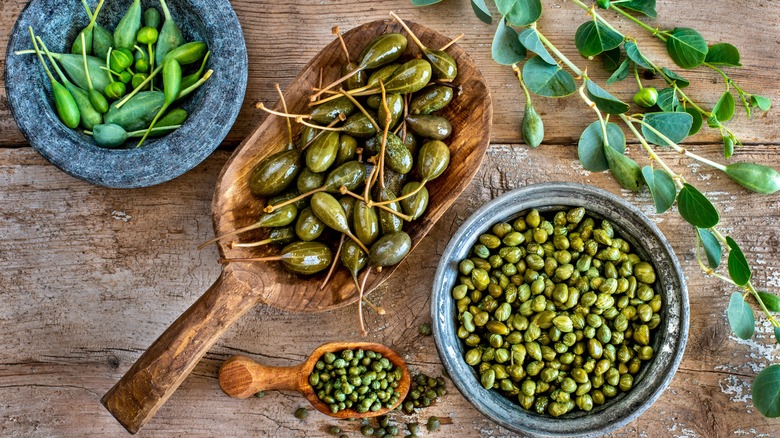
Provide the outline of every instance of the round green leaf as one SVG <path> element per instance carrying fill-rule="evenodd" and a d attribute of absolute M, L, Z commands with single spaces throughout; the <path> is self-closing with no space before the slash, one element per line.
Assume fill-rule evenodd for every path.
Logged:
<path fill-rule="evenodd" d="M 727 312 L 728 320 L 734 334 L 741 339 L 746 340 L 753 336 L 755 325 L 755 321 L 752 309 L 744 300 L 740 292 L 733 292 L 730 298 Z"/>
<path fill-rule="evenodd" d="M 692 124 L 690 129 L 687 136 L 691 136 L 699 132 L 702 126 L 703 122 L 702 116 L 699 111 L 692 107 L 685 108 L 685 112 L 691 115 L 692 119 Z"/>
<path fill-rule="evenodd" d="M 487 24 L 492 24 L 492 15 L 485 2 L 485 0 L 471 0 L 471 5 L 474 12 L 477 17 L 482 21 Z"/>
<path fill-rule="evenodd" d="M 604 153 L 604 144 L 600 121 L 595 121 L 583 131 L 578 143 L 578 154 L 580 161 L 585 169 L 594 172 L 601 172 L 609 169 L 609 165 L 606 157 Z M 626 145 L 625 135 L 618 125 L 611 123 L 606 123 L 606 129 L 609 146 L 621 154 L 625 151 Z"/>
<path fill-rule="evenodd" d="M 702 244 L 708 262 L 708 266 L 712 269 L 716 269 L 720 264 L 722 256 L 722 248 L 720 243 L 714 235 L 708 229 L 697 228 L 697 232 Z"/>
<path fill-rule="evenodd" d="M 613 49 L 619 46 L 623 42 L 624 36 L 607 27 L 599 21 L 589 21 L 582 24 L 577 30 L 575 34 L 575 44 L 582 56 L 589 57 L 597 55 L 605 51 Z"/>
<path fill-rule="evenodd" d="M 662 134 L 677 145 L 685 139 L 688 135 L 692 126 L 693 120 L 692 116 L 686 112 L 657 112 L 655 113 L 647 113 L 644 117 L 644 122 Z M 647 141 L 657 145 L 666 147 L 669 144 L 644 124 L 642 126 L 642 132 Z"/>
<path fill-rule="evenodd" d="M 719 215 L 716 209 L 708 199 L 692 185 L 686 183 L 680 191 L 678 195 L 678 209 L 681 216 L 690 224 L 700 228 L 713 228 L 719 221 Z"/>
<path fill-rule="evenodd" d="M 675 83 L 680 88 L 684 88 L 690 85 L 690 81 L 682 77 L 673 71 L 663 66 L 662 71 L 671 82 L 669 83 Z"/>
<path fill-rule="evenodd" d="M 654 70 L 654 69 L 648 60 L 644 56 L 640 51 L 637 45 L 632 41 L 627 41 L 624 45 L 627 55 L 635 64 L 649 70 Z"/>
<path fill-rule="evenodd" d="M 774 312 L 780 312 L 780 297 L 774 294 L 759 291 L 757 293 L 761 299 L 764 305 L 769 311 Z"/>
<path fill-rule="evenodd" d="M 639 191 L 643 183 L 642 171 L 638 164 L 632 159 L 623 154 L 616 151 L 610 147 L 605 147 L 604 152 L 611 172 L 613 176 L 620 184 L 624 188 L 633 191 Z"/>
<path fill-rule="evenodd" d="M 735 67 L 741 67 L 740 58 L 740 53 L 736 47 L 727 43 L 721 43 L 709 46 L 705 61 L 706 62 L 713 65 L 719 65 Z"/>
<path fill-rule="evenodd" d="M 536 29 L 531 28 L 527 28 L 519 34 L 518 39 L 523 46 L 528 50 L 535 53 L 548 64 L 557 66 L 557 62 L 549 53 L 543 44 L 540 40 Z"/>
<path fill-rule="evenodd" d="M 727 237 L 726 239 L 730 249 L 727 262 L 729 275 L 736 284 L 740 286 L 745 286 L 749 281 L 752 275 L 751 269 L 741 249 L 735 241 L 731 237 Z"/>
<path fill-rule="evenodd" d="M 603 112 L 610 114 L 622 114 L 628 111 L 630 107 L 629 105 L 616 98 L 592 81 L 586 79 L 586 87 L 589 98 L 596 104 L 597 108 Z"/>
<path fill-rule="evenodd" d="M 686 69 L 696 68 L 704 62 L 708 51 L 708 47 L 705 39 L 696 31 L 690 28 L 676 28 L 668 33 L 666 44 L 668 53 L 674 62 L 679 66 Z"/>
<path fill-rule="evenodd" d="M 523 67 L 523 78 L 529 90 L 543 97 L 564 97 L 574 93 L 576 90 L 576 85 L 572 76 L 558 65 L 551 65 L 547 63 L 540 57 L 536 56 L 526 61 Z"/>
<path fill-rule="evenodd" d="M 775 418 L 780 416 L 780 364 L 772 364 L 760 372 L 753 381 L 751 392 L 754 405 L 764 417 Z"/>
<path fill-rule="evenodd" d="M 606 82 L 607 85 L 617 82 L 621 81 L 627 78 L 629 73 L 629 67 L 630 59 L 626 58 L 614 72 Z"/>
<path fill-rule="evenodd" d="M 642 167 L 642 174 L 653 198 L 657 213 L 660 214 L 668 210 L 675 202 L 677 194 L 676 187 L 673 180 L 665 171 L 658 169 L 654 169 L 649 166 Z"/>
<path fill-rule="evenodd" d="M 676 89 L 670 87 L 662 89 L 658 92 L 658 98 L 657 105 L 662 111 L 669 112 L 676 112 L 680 104 L 678 95 Z"/>
<path fill-rule="evenodd" d="M 632 10 L 643 14 L 651 18 L 655 18 L 657 15 L 655 7 L 656 7 L 656 0 L 625 0 L 616 4 L 623 8 Z"/>
<path fill-rule="evenodd" d="M 503 65 L 511 65 L 522 61 L 525 57 L 526 53 L 525 49 L 518 40 L 516 31 L 512 28 L 506 25 L 506 21 L 502 18 L 499 23 L 496 30 L 491 48 L 494 61 Z"/>
<path fill-rule="evenodd" d="M 509 23 L 515 26 L 520 27 L 526 26 L 537 21 L 541 15 L 542 11 L 542 7 L 541 0 L 495 0 L 496 7 L 501 15 L 504 16 Z"/>
<path fill-rule="evenodd" d="M 726 168 L 725 173 L 733 180 L 742 186 L 757 193 L 770 194 L 777 192 L 780 188 L 780 174 L 774 169 L 768 166 L 747 162 L 730 163 Z"/>
<path fill-rule="evenodd" d="M 712 113 L 714 114 L 718 121 L 723 122 L 730 120 L 733 116 L 735 109 L 735 101 L 733 96 L 727 89 L 719 99 L 716 104 L 713 108 Z"/>
<path fill-rule="evenodd" d="M 768 111 L 771 107 L 771 100 L 763 96 L 757 95 L 751 95 L 751 106 L 758 107 L 764 111 Z"/>

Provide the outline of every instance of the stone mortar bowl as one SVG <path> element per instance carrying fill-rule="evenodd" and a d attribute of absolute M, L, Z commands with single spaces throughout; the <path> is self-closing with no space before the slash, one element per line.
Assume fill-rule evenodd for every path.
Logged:
<path fill-rule="evenodd" d="M 681 361 L 687 340 L 689 323 L 689 304 L 684 277 L 677 259 L 669 243 L 651 220 L 624 200 L 603 190 L 586 185 L 570 183 L 543 183 L 515 189 L 485 204 L 465 221 L 451 239 L 440 260 L 433 284 L 432 309 L 433 331 L 438 352 L 447 372 L 461 393 L 482 413 L 495 422 L 513 431 L 534 436 L 599 436 L 624 426 L 636 418 L 656 400 L 670 383 Z M 451 293 L 458 276 L 458 263 L 468 256 L 479 235 L 488 231 L 495 223 L 512 220 L 534 208 L 543 213 L 569 209 L 580 206 L 585 207 L 588 215 L 596 219 L 609 219 L 617 234 L 626 240 L 641 258 L 654 264 L 657 278 L 654 289 L 664 297 L 660 324 L 654 333 L 651 345 L 655 356 L 635 375 L 634 386 L 629 392 L 620 394 L 589 412 L 575 410 L 558 418 L 525 410 L 515 400 L 511 400 L 496 390 L 486 390 L 481 386 L 477 372 L 464 361 L 464 344 L 457 336 L 457 309 Z"/>
<path fill-rule="evenodd" d="M 245 94 L 248 68 L 246 47 L 240 24 L 228 0 L 168 0 L 167 4 L 174 19 L 188 42 L 198 40 L 206 42 L 211 53 L 206 67 L 214 70 L 212 77 L 180 105 L 190 114 L 182 127 L 163 137 L 147 140 L 142 147 L 134 149 L 129 139 L 127 149 L 107 149 L 98 147 L 89 136 L 82 133 L 81 128 L 69 129 L 61 123 L 55 112 L 49 80 L 45 76 L 36 55 L 14 55 L 15 51 L 33 48 L 27 28 L 31 25 L 36 35 L 41 37 L 52 52 L 69 53 L 70 45 L 89 21 L 80 1 L 32 0 L 21 13 L 11 33 L 6 53 L 5 76 L 6 92 L 12 113 L 20 129 L 33 148 L 54 165 L 70 175 L 100 186 L 123 188 L 147 187 L 170 180 L 190 170 L 210 155 L 224 139 L 238 115 Z M 131 4 L 132 0 L 106 0 L 96 22 L 112 32 Z M 157 0 L 141 0 L 143 10 L 153 6 L 163 13 Z M 93 11 L 98 0 L 87 0 Z"/>

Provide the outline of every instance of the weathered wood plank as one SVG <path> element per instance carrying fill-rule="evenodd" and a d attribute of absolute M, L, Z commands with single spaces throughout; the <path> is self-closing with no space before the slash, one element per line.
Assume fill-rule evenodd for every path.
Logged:
<path fill-rule="evenodd" d="M 490 57 L 493 28 L 479 21 L 473 14 L 468 0 L 452 0 L 427 8 L 414 8 L 408 0 L 385 1 L 380 4 L 366 0 L 328 0 L 316 2 L 300 0 L 286 2 L 237 0 L 232 2 L 244 30 L 250 63 L 248 87 L 243 107 L 236 124 L 226 140 L 228 146 L 236 146 L 263 116 L 254 106 L 257 101 L 276 102 L 275 82 L 285 88 L 314 54 L 332 40 L 330 27 L 335 24 L 346 30 L 368 21 L 385 17 L 391 9 L 406 19 L 420 22 L 451 37 L 463 32 L 466 36 L 460 43 L 478 64 L 487 78 L 493 95 L 495 109 L 493 142 L 520 143 L 519 129 L 523 106 L 522 92 L 510 68 L 495 64 Z M 771 0 L 758 3 L 747 0 L 725 3 L 711 3 L 658 1 L 659 18 L 650 25 L 671 29 L 677 26 L 695 27 L 711 42 L 726 41 L 735 44 L 741 51 L 743 68 L 728 70 L 738 84 L 747 90 L 780 101 L 775 71 L 771 67 L 780 64 L 775 38 L 777 23 L 765 18 L 780 8 L 780 0 Z M 538 26 L 565 54 L 582 67 L 589 65 L 591 77 L 603 84 L 608 75 L 602 69 L 598 60 L 589 62 L 581 58 L 574 47 L 573 37 L 578 25 L 588 19 L 584 11 L 569 2 L 546 0 L 545 13 Z M 548 144 L 567 144 L 576 141 L 583 128 L 596 119 L 576 96 L 558 100 L 537 98 L 535 105 L 545 119 Z M 778 143 L 780 136 L 774 127 L 780 120 L 777 111 L 746 120 L 744 112 L 738 111 L 735 120 L 729 124 L 744 142 Z M 703 68 L 680 73 L 700 84 L 691 86 L 686 92 L 705 107 L 711 108 L 723 90 L 722 80 L 718 74 Z M 671 67 L 662 44 L 614 13 L 603 12 L 617 29 L 639 40 L 644 53 L 661 64 Z M 5 95 L 4 76 L 0 83 L 0 146 L 15 146 L 26 143 L 12 120 Z M 0 7 L 0 62 L 4 63 L 9 31 L 26 2 L 22 0 L 5 0 Z M 631 79 L 608 88 L 619 98 L 629 102 L 637 86 Z M 716 131 L 704 130 L 693 141 L 712 142 L 720 139 Z M 734 11 L 739 11 L 741 25 L 723 26 L 724 18 Z M 660 87 L 660 80 L 646 82 Z"/>
<path fill-rule="evenodd" d="M 124 431 L 98 401 L 161 332 L 207 288 L 219 273 L 214 248 L 197 251 L 194 246 L 212 236 L 209 208 L 216 176 L 229 155 L 220 151 L 190 173 L 158 187 L 128 191 L 96 188 L 57 171 L 29 148 L 0 149 L 0 236 L 0 288 L 4 295 L 0 313 L 0 377 L 0 435 L 43 436 L 123 435 Z M 593 174 L 580 169 L 572 146 L 546 146 L 532 151 L 523 146 L 494 145 L 472 184 L 393 278 L 370 296 L 388 312 L 382 317 L 367 311 L 368 340 L 385 343 L 400 353 L 414 370 L 438 375 L 441 367 L 432 339 L 417 335 L 417 325 L 430 320 L 430 288 L 438 257 L 458 225 L 483 202 L 512 188 L 538 182 L 560 180 L 584 182 L 603 187 L 640 205 L 670 239 L 687 275 L 692 310 L 690 340 L 682 365 L 670 388 L 648 412 L 613 436 L 774 436 L 780 434 L 780 421 L 762 418 L 751 404 L 748 386 L 759 369 L 777 360 L 777 350 L 765 322 L 752 342 L 735 341 L 724 317 L 730 289 L 717 280 L 704 278 L 694 260 L 691 231 L 674 212 L 655 216 L 647 193 L 625 193 L 605 174 Z M 237 436 L 323 436 L 332 420 L 314 411 L 304 423 L 291 414 L 306 401 L 293 393 L 270 392 L 265 398 L 236 401 L 221 394 L 216 379 L 217 367 L 231 354 L 244 353 L 272 366 L 299 363 L 321 342 L 359 339 L 355 306 L 319 314 L 296 314 L 259 306 L 248 314 L 223 337 L 139 436 Z M 756 272 L 756 283 L 774 291 L 780 283 L 778 244 L 780 224 L 778 198 L 747 194 L 721 175 L 665 153 L 664 158 L 714 198 L 722 214 L 722 225 L 740 242 Z M 476 412 L 449 383 L 450 392 L 439 404 L 418 415 L 422 422 L 430 415 L 452 418 L 454 424 L 443 426 L 441 433 L 458 436 L 502 436 L 511 435 Z M 738 156 L 778 167 L 780 161 L 770 147 L 759 145 L 738 151 Z M 717 157 L 719 145 L 696 147 L 704 156 Z M 358 424 L 338 424 L 355 436 Z"/>

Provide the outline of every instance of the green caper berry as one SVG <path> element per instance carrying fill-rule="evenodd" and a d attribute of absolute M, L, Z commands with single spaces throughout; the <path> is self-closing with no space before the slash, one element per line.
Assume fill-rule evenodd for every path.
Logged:
<path fill-rule="evenodd" d="M 295 418 L 302 420 L 307 418 L 309 413 L 309 410 L 305 408 L 302 407 L 297 409 L 296 410 L 294 414 Z"/>
<path fill-rule="evenodd" d="M 466 275 L 470 275 L 471 272 L 474 268 L 474 263 L 472 260 L 468 259 L 463 259 L 459 264 L 459 270 L 461 274 Z"/>
<path fill-rule="evenodd" d="M 330 425 L 326 430 L 326 432 L 332 435 L 338 435 L 341 433 L 341 429 L 337 426 L 333 425 Z"/>
<path fill-rule="evenodd" d="M 374 428 L 369 425 L 365 425 L 361 427 L 361 434 L 366 437 L 371 436 L 374 434 Z"/>
<path fill-rule="evenodd" d="M 438 417 L 434 416 L 428 418 L 426 425 L 427 430 L 430 432 L 437 432 L 440 426 L 440 421 Z"/>
<path fill-rule="evenodd" d="M 501 240 L 497 236 L 490 234 L 483 234 L 479 236 L 478 240 L 489 249 L 494 249 L 498 248 L 501 244 Z"/>

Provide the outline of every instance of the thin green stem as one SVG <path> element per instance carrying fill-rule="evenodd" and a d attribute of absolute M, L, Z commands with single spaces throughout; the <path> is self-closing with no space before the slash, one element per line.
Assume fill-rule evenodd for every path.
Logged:
<path fill-rule="evenodd" d="M 562 62 L 568 66 L 573 72 L 579 76 L 583 76 L 583 71 L 574 64 L 562 53 L 537 29 L 537 33 L 540 40 L 548 49 L 551 52 Z"/>
<path fill-rule="evenodd" d="M 583 84 L 579 87 L 578 91 L 582 99 L 586 105 L 595 111 L 598 117 L 602 133 L 603 142 L 605 147 L 610 147 L 609 144 L 607 132 L 606 123 L 602 114 L 595 103 L 588 98 L 585 92 L 586 84 L 588 80 L 586 73 L 588 72 L 582 72 L 583 80 Z"/>
<path fill-rule="evenodd" d="M 521 70 L 517 65 L 518 64 L 514 64 L 513 63 L 512 68 L 515 72 L 526 98 L 526 104 L 527 106 L 530 101 L 531 103 L 531 97 L 528 89 L 525 83 L 524 82 Z"/>
<path fill-rule="evenodd" d="M 695 154 L 680 146 L 675 143 L 651 125 L 642 120 L 630 117 L 631 120 L 641 124 L 678 152 L 698 161 L 722 171 L 726 171 L 726 167 L 720 164 Z"/>
<path fill-rule="evenodd" d="M 683 176 L 674 172 L 655 152 L 650 144 L 646 140 L 642 134 L 638 131 L 630 119 L 623 114 L 619 114 L 620 117 L 640 142 L 649 155 L 650 159 L 656 161 L 669 176 L 671 176 L 678 188 L 680 189 L 684 186 L 685 180 Z"/>
<path fill-rule="evenodd" d="M 634 76 L 639 88 L 639 90 L 642 90 L 644 88 L 639 77 L 637 65 L 634 63 L 632 67 L 633 67 Z"/>
<path fill-rule="evenodd" d="M 757 302 L 771 323 L 776 327 L 780 327 L 780 324 L 767 308 L 765 304 L 753 286 L 751 282 L 748 282 L 745 287 L 751 294 Z"/>
<path fill-rule="evenodd" d="M 656 28 L 649 26 L 630 14 L 626 12 L 622 9 L 614 5 L 610 5 L 610 9 L 614 10 L 639 26 L 643 28 L 662 41 L 666 42 L 667 38 Z"/>
<path fill-rule="evenodd" d="M 578 0 L 571 0 L 574 4 L 585 10 L 597 20 L 605 26 L 614 32 L 622 35 L 622 33 L 612 26 L 609 22 L 596 12 L 596 9 L 594 5 L 588 5 Z"/>

